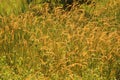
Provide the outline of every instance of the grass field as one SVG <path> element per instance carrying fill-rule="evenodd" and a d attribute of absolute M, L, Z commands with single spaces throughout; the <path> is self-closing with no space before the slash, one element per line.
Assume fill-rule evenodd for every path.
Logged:
<path fill-rule="evenodd" d="M 74 7 L 69 11 L 64 11 L 61 7 L 62 5 L 57 7 L 57 6 L 50 10 L 49 4 L 47 3 L 38 4 L 40 0 L 35 0 L 37 1 L 30 4 L 26 4 L 25 0 L 0 0 L 0 80 L 120 80 L 120 0 L 94 0 L 95 4 L 88 5 L 84 4 L 78 7 Z"/>

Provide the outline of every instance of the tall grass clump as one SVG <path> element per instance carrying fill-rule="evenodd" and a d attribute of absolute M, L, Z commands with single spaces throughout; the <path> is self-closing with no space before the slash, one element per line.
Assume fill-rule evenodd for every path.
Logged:
<path fill-rule="evenodd" d="M 9 15 L 13 13 L 17 15 L 20 14 L 20 13 L 25 11 L 27 7 L 24 0 L 10 0 L 4 1 L 6 0 L 1 0 L 0 3 L 0 15 L 4 16 L 5 15 Z"/>
<path fill-rule="evenodd" d="M 96 0 L 94 5 L 92 4 L 88 5 L 84 4 L 76 7 L 73 6 L 70 11 L 66 11 L 58 7 L 54 7 L 50 13 L 50 8 L 48 3 L 44 3 L 40 5 L 34 3 L 34 1 L 30 4 L 25 12 L 21 12 L 21 8 L 17 8 L 15 7 L 6 9 L 4 13 L 3 9 L 6 6 L 2 4 L 7 4 L 10 0 L 5 2 L 1 0 L 0 13 L 0 79 L 3 80 L 119 80 L 120 70 L 120 34 L 119 11 L 120 8 L 118 7 L 120 2 L 119 0 L 104 0 L 100 1 Z M 13 7 L 10 3 L 8 6 Z M 13 12 L 9 11 L 9 10 L 13 9 Z M 24 3 L 20 4 L 24 6 Z M 18 4 L 15 5 L 18 6 Z"/>

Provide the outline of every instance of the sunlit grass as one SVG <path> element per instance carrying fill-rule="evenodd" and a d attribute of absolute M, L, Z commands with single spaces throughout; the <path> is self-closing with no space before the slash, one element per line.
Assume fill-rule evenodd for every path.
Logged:
<path fill-rule="evenodd" d="M 30 5 L 30 8 L 23 12 L 19 12 L 19 8 L 16 9 L 15 13 L 10 13 L 9 14 L 9 10 L 6 10 L 7 14 L 1 10 L 0 23 L 0 79 L 3 80 L 41 80 L 117 80 L 114 78 L 120 74 L 120 70 L 119 66 L 120 60 L 120 38 L 119 9 L 118 5 L 120 1 L 118 0 L 110 0 L 103 3 L 101 2 L 96 3 L 96 5 L 91 7 L 89 4 L 89 6 L 83 5 L 79 8 L 75 8 L 70 11 L 64 11 L 59 8 L 55 8 L 50 14 L 49 9 L 49 5 L 46 3 L 41 6 L 37 5 Z M 4 4 L 8 4 L 5 1 Z M 13 8 L 7 8 L 11 10 Z M 2 5 L 3 7 L 6 5 Z"/>

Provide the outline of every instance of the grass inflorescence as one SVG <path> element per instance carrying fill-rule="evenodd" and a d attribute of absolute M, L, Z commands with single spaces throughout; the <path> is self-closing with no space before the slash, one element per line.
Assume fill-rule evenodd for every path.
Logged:
<path fill-rule="evenodd" d="M 0 10 L 0 80 L 119 80 L 120 70 L 120 26 L 119 22 L 120 18 L 120 5 L 119 7 L 120 1 L 118 0 L 96 0 L 94 5 L 92 4 L 89 5 L 83 4 L 79 6 L 73 6 L 71 10 L 67 11 L 63 10 L 60 6 L 58 7 L 53 7 L 51 11 L 50 4 L 46 3 L 38 4 L 34 2 L 30 4 L 26 4 L 25 0 L 21 0 L 21 1 L 17 3 L 16 0 L 10 0 L 6 1 L 0 0 L 0 5 L 1 3 Z M 8 3 L 12 3 L 8 5 Z M 7 5 L 8 7 L 4 7 Z M 11 4 L 14 3 L 15 5 Z"/>

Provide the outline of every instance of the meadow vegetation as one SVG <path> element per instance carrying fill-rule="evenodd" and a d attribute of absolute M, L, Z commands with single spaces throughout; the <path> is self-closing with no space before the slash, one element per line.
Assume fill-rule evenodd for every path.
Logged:
<path fill-rule="evenodd" d="M 62 4 L 54 5 L 54 0 L 53 0 L 52 9 L 50 4 L 45 2 L 40 4 L 39 0 L 34 1 L 29 4 L 26 3 L 25 0 L 0 0 L 0 80 L 120 80 L 120 35 L 120 0 L 94 0 L 95 4 L 88 5 L 84 4 L 76 6 L 73 5 L 72 9 L 69 11 L 62 9 Z"/>

